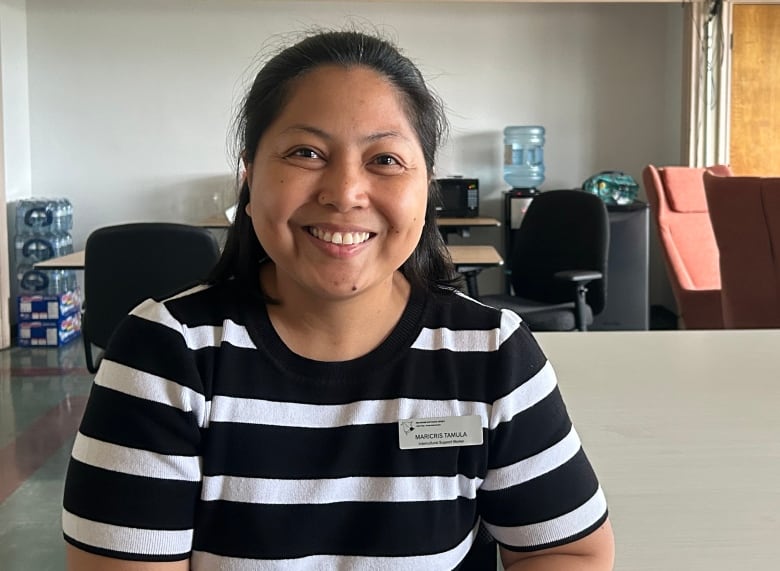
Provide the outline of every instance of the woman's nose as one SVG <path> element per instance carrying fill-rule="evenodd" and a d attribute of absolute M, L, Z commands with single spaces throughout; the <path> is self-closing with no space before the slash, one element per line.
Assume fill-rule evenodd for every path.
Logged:
<path fill-rule="evenodd" d="M 331 160 L 325 168 L 326 172 L 320 181 L 317 198 L 319 204 L 333 207 L 340 212 L 345 212 L 351 209 L 366 207 L 368 203 L 368 186 L 369 182 L 368 175 L 362 164 L 354 161 L 338 160 Z"/>

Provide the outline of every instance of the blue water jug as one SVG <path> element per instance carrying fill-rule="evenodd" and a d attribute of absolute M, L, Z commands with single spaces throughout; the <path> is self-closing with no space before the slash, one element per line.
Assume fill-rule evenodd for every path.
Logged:
<path fill-rule="evenodd" d="M 507 126 L 504 130 L 504 180 L 514 188 L 537 188 L 543 183 L 545 176 L 544 154 L 543 149 L 545 138 L 545 128 L 541 126 Z"/>

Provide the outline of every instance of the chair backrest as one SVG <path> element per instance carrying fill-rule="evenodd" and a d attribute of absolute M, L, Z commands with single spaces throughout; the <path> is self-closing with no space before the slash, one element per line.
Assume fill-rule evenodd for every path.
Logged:
<path fill-rule="evenodd" d="M 719 251 L 719 263 L 722 287 L 722 306 L 724 326 L 728 328 L 780 328 L 780 178 L 744 177 L 740 176 L 722 177 L 706 173 L 704 181 L 710 216 Z"/>
<path fill-rule="evenodd" d="M 702 175 L 708 170 L 723 176 L 731 176 L 731 169 L 726 165 L 717 165 L 706 168 L 676 166 L 658 167 L 649 164 L 643 171 L 643 180 L 648 201 L 661 244 L 671 286 L 682 319 L 686 328 L 722 328 L 722 319 L 720 315 L 720 274 L 718 264 L 718 251 L 709 217 Z"/>
<path fill-rule="evenodd" d="M 87 238 L 85 250 L 84 289 L 85 308 L 82 325 L 84 340 L 105 349 L 115 328 L 131 309 L 147 298 L 159 299 L 204 279 L 216 263 L 220 255 L 219 246 L 214 236 L 207 229 L 183 224 L 150 222 L 125 224 L 100 228 L 92 232 Z"/>
<path fill-rule="evenodd" d="M 578 190 L 556 190 L 539 193 L 531 203 L 515 236 L 510 256 L 511 262 L 511 279 L 515 295 L 526 298 L 551 303 L 565 303 L 573 299 L 571 286 L 553 278 L 555 272 L 566 270 L 593 270 L 601 272 L 605 278 L 589 283 L 586 300 L 594 315 L 602 311 L 606 303 L 607 287 L 607 263 L 609 239 L 609 221 L 607 209 L 602 200 L 593 194 Z"/>

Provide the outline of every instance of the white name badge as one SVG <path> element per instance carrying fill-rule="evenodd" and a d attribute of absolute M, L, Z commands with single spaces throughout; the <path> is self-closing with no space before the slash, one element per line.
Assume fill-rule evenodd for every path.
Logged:
<path fill-rule="evenodd" d="M 437 448 L 441 447 L 481 445 L 483 441 L 483 435 L 481 419 L 477 414 L 468 416 L 456 416 L 437 418 L 405 419 L 398 422 L 399 443 L 400 449 Z"/>

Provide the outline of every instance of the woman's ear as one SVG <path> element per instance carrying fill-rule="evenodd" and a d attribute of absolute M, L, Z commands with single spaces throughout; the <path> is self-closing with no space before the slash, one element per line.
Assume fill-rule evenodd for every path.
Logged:
<path fill-rule="evenodd" d="M 243 176 L 246 180 L 251 190 L 252 179 L 253 173 L 253 164 L 247 162 L 245 152 L 241 152 L 241 161 L 240 168 L 242 172 Z"/>
<path fill-rule="evenodd" d="M 248 198 L 247 203 L 245 207 L 245 212 L 251 219 L 250 203 L 251 205 L 251 193 L 253 174 L 253 163 L 247 163 L 245 159 L 245 154 L 242 152 L 241 159 L 244 171 L 243 175 L 246 184 L 248 188 Z"/>

